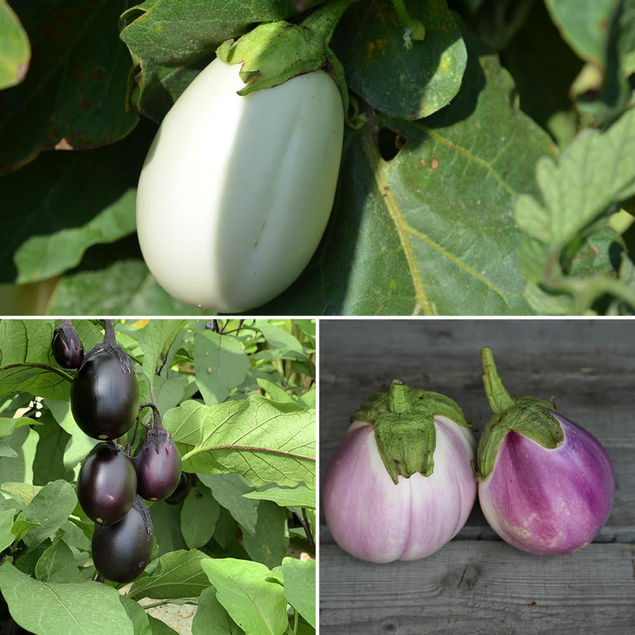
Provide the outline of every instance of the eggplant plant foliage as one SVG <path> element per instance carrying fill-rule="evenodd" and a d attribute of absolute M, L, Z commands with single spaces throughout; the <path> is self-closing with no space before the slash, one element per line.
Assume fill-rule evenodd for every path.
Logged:
<path fill-rule="evenodd" d="M 260 633 L 264 620 L 280 635 L 295 626 L 305 633 L 315 632 L 315 388 L 315 322 L 311 320 L 159 320 L 117 321 L 113 334 L 134 367 L 141 406 L 139 420 L 117 440 L 102 442 L 85 434 L 73 419 L 70 403 L 73 376 L 81 371 L 60 369 L 50 347 L 58 320 L 4 320 L 0 322 L 0 584 L 3 600 L 0 631 L 21 627 L 39 635 L 175 632 L 144 610 L 140 600 L 196 604 L 192 633 L 218 632 L 220 623 L 233 632 Z M 148 495 L 147 460 L 136 466 L 146 489 L 139 489 L 131 457 L 156 450 L 178 454 L 184 475 L 182 493 L 167 500 L 141 500 L 139 494 L 158 499 L 156 478 Z M 72 320 L 85 350 L 90 350 L 104 339 L 100 320 Z M 167 498 L 177 484 L 178 474 L 174 482 L 157 484 Z M 240 579 L 241 595 L 232 592 Z M 78 480 L 81 505 L 75 492 Z"/>

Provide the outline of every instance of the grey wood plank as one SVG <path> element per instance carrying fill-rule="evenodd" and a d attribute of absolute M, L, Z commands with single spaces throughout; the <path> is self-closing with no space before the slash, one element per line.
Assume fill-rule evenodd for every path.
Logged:
<path fill-rule="evenodd" d="M 371 392 L 395 376 L 414 386 L 442 392 L 456 400 L 473 423 L 482 429 L 490 414 L 481 381 L 480 346 L 489 345 L 493 349 L 503 381 L 511 394 L 529 394 L 543 398 L 556 397 L 559 411 L 594 434 L 607 449 L 616 473 L 616 499 L 612 514 L 597 541 L 635 542 L 635 320 L 418 320 L 320 320 L 320 477 L 323 482 L 326 469 L 345 434 L 350 416 Z M 477 505 L 459 538 L 494 538 Z M 327 531 L 323 531 L 323 540 L 331 539 Z"/>
<path fill-rule="evenodd" d="M 487 633 L 635 633 L 635 548 L 625 544 L 591 545 L 576 553 L 552 558 L 542 558 L 521 552 L 503 543 L 490 542 L 452 541 L 435 554 L 423 560 L 379 565 L 356 560 L 333 545 L 320 545 L 320 633 L 350 634 Z"/>

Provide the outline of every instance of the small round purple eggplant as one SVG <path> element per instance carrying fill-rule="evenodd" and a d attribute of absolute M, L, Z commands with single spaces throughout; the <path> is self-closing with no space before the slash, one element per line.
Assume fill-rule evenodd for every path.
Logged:
<path fill-rule="evenodd" d="M 181 458 L 177 448 L 172 439 L 170 434 L 162 425 L 159 412 L 154 404 L 142 404 L 141 408 L 149 405 L 153 410 L 153 422 L 142 445 L 138 449 L 133 457 L 133 461 L 137 476 L 137 491 L 144 499 L 154 501 L 166 499 L 175 491 L 181 476 Z"/>
<path fill-rule="evenodd" d="M 456 402 L 438 393 L 410 388 L 394 379 L 389 388 L 374 394 L 352 417 L 353 422 L 327 473 L 323 491 L 324 512 L 330 532 L 340 547 L 355 557 L 378 563 L 422 558 L 437 551 L 459 531 L 466 521 L 476 497 L 476 484 L 471 464 L 474 458 L 475 442 L 461 411 Z"/>
<path fill-rule="evenodd" d="M 97 523 L 106 525 L 115 523 L 125 516 L 133 504 L 136 494 L 137 477 L 131 462 L 121 449 L 112 443 L 98 443 L 87 456 L 81 466 L 77 483 L 77 494 L 81 507 L 88 516 Z"/>
<path fill-rule="evenodd" d="M 556 412 L 555 404 L 528 397 L 511 398 L 501 383 L 490 348 L 483 348 L 482 354 L 486 392 L 494 414 L 486 426 L 478 448 L 478 491 L 481 508 L 488 522 L 503 540 L 520 549 L 537 555 L 552 555 L 565 554 L 580 549 L 590 543 L 610 516 L 615 490 L 614 472 L 609 457 L 599 441 L 582 428 Z"/>
<path fill-rule="evenodd" d="M 131 582 L 141 574 L 149 562 L 153 545 L 153 529 L 149 512 L 143 500 L 138 495 L 133 505 L 126 515 L 118 522 L 109 526 L 95 525 L 92 541 L 92 553 L 94 565 L 99 573 L 106 579 L 123 583 Z"/>
<path fill-rule="evenodd" d="M 79 368 L 82 363 L 84 356 L 84 349 L 78 334 L 69 320 L 63 320 L 61 325 L 55 328 L 51 345 L 54 358 L 61 367 L 70 370 Z"/>
<path fill-rule="evenodd" d="M 106 331 L 104 342 L 96 346 L 85 356 L 71 387 L 71 410 L 76 423 L 89 436 L 103 440 L 110 440 L 121 436 L 129 430 L 135 420 L 138 410 L 138 387 L 133 363 L 120 346 L 116 344 L 112 324 L 106 319 Z"/>

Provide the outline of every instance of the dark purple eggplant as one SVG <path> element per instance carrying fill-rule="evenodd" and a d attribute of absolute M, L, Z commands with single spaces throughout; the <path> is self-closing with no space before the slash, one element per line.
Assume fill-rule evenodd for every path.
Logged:
<path fill-rule="evenodd" d="M 95 522 L 106 525 L 112 524 L 122 519 L 131 508 L 135 499 L 137 480 L 136 473 L 131 462 L 121 449 L 113 443 L 98 443 L 84 460 L 79 473 L 77 485 L 77 496 L 84 512 Z"/>
<path fill-rule="evenodd" d="M 142 408 L 146 406 L 151 407 L 153 411 L 152 424 L 148 431 L 144 442 L 138 449 L 133 458 L 133 462 L 137 475 L 137 490 L 140 495 L 147 500 L 163 500 L 172 494 L 178 485 L 181 474 L 181 458 L 177 448 L 173 441 L 169 432 L 163 427 L 158 409 L 154 404 L 142 404 Z"/>
<path fill-rule="evenodd" d="M 149 562 L 153 545 L 153 532 L 151 518 L 147 507 L 141 497 L 137 496 L 132 507 L 120 521 L 112 525 L 95 525 L 92 541 L 92 553 L 94 565 L 99 573 L 106 579 L 123 583 L 131 582 L 141 574 Z"/>
<path fill-rule="evenodd" d="M 116 344 L 113 327 L 110 321 L 105 320 L 105 340 L 87 353 L 71 386 L 71 408 L 75 421 L 86 434 L 94 438 L 105 440 L 114 439 L 123 435 L 129 430 L 136 418 L 138 410 L 138 387 L 133 363 L 120 346 Z"/>
<path fill-rule="evenodd" d="M 78 334 L 69 320 L 63 320 L 61 325 L 55 328 L 51 345 L 54 358 L 59 365 L 66 369 L 78 369 L 82 363 L 84 356 L 84 349 Z"/>

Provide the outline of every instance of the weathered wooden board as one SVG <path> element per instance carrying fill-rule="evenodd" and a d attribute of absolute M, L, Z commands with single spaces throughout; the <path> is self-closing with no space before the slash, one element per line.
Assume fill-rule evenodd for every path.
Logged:
<path fill-rule="evenodd" d="M 454 541 L 424 560 L 377 565 L 356 560 L 332 545 L 322 546 L 320 552 L 320 633 L 372 635 L 376 634 L 495 633 L 632 634 L 635 623 L 635 602 L 634 551 L 632 546 L 623 544 L 591 545 L 576 553 L 555 558 L 542 558 L 523 553 L 503 543 L 489 542 Z"/>
<path fill-rule="evenodd" d="M 547 398 L 555 395 L 559 411 L 594 434 L 604 444 L 614 465 L 617 487 L 615 504 L 609 520 L 593 544 L 579 552 L 555 558 L 540 558 L 519 551 L 502 542 L 487 524 L 477 504 L 466 526 L 453 541 L 429 558 L 416 562 L 375 565 L 351 558 L 334 544 L 323 519 L 320 529 L 320 617 L 322 633 L 635 633 L 635 320 L 409 320 L 321 320 L 320 329 L 320 481 L 347 430 L 349 417 L 369 394 L 395 376 L 412 385 L 441 392 L 455 399 L 472 422 L 482 429 L 490 415 L 481 380 L 480 346 L 491 346 L 504 383 L 512 395 L 526 394 Z"/>

